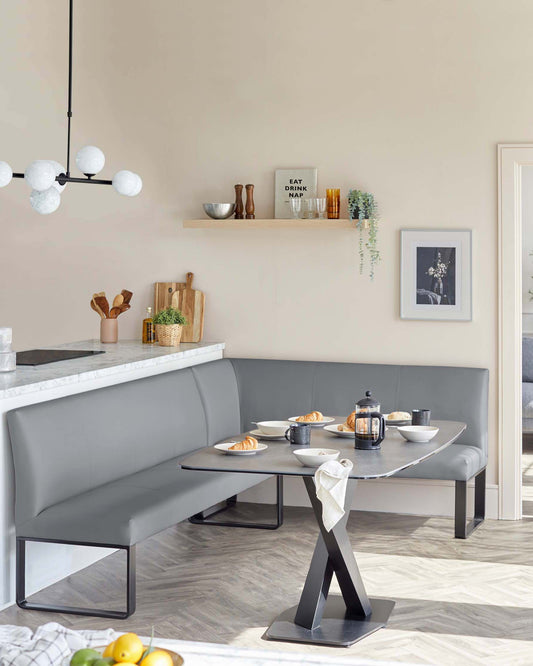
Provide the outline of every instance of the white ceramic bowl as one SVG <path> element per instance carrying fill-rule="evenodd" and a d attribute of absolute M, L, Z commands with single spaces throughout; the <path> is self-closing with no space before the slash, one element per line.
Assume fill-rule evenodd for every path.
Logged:
<path fill-rule="evenodd" d="M 256 424 L 258 429 L 263 433 L 267 435 L 277 436 L 282 437 L 291 424 L 287 421 L 264 421 L 262 422 L 257 422 Z"/>
<path fill-rule="evenodd" d="M 396 428 L 407 441 L 416 442 L 429 442 L 439 432 L 439 428 L 431 426 L 414 426 L 403 426 Z"/>
<path fill-rule="evenodd" d="M 335 460 L 340 456 L 340 451 L 332 449 L 320 448 L 302 448 L 292 451 L 301 464 L 308 467 L 318 467 L 328 460 Z"/>

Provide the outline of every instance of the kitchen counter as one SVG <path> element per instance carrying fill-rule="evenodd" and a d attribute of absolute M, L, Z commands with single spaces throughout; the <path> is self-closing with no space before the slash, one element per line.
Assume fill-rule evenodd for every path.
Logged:
<path fill-rule="evenodd" d="M 90 350 L 104 350 L 104 354 L 51 363 L 38 366 L 17 366 L 16 372 L 0 373 L 0 399 L 7 398 L 111 376 L 120 373 L 153 368 L 156 372 L 149 374 L 157 374 L 157 367 L 168 372 L 170 363 L 176 365 L 175 369 L 214 359 L 204 357 L 214 355 L 221 358 L 225 345 L 219 342 L 181 343 L 179 347 L 164 347 L 157 344 L 149 345 L 137 340 L 121 341 L 115 344 L 103 344 L 96 340 L 90 340 L 44 347 L 39 347 L 45 349 Z"/>
<path fill-rule="evenodd" d="M 219 342 L 183 343 L 176 347 L 164 347 L 157 345 L 143 345 L 141 341 L 121 341 L 115 344 L 105 344 L 91 340 L 51 346 L 42 348 L 54 349 L 105 350 L 104 354 L 62 361 L 36 366 L 18 366 L 14 373 L 0 373 L 0 569 L 0 608 L 10 605 L 15 600 L 14 471 L 6 415 L 7 411 L 26 405 L 34 404 L 188 367 L 222 358 L 225 345 Z M 27 587 L 29 595 L 59 580 L 109 554 L 109 549 L 85 548 L 57 544 L 29 543 L 27 555 Z"/>

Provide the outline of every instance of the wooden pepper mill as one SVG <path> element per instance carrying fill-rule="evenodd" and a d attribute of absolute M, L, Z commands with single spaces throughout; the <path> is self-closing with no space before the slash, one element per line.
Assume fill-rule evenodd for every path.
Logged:
<path fill-rule="evenodd" d="M 235 210 L 234 219 L 244 219 L 244 205 L 242 196 L 243 188 L 243 184 L 237 184 L 233 187 L 235 187 Z"/>
<path fill-rule="evenodd" d="M 254 189 L 254 184 L 246 184 L 246 219 L 255 219 L 255 205 L 253 197 Z"/>

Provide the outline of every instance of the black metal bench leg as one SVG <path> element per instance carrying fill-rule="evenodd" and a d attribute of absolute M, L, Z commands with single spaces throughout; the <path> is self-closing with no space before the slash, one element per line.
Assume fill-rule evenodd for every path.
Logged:
<path fill-rule="evenodd" d="M 40 539 L 28 539 L 17 537 L 16 542 L 16 603 L 21 609 L 70 614 L 117 619 L 125 619 L 129 617 L 135 612 L 136 602 L 136 560 L 135 545 L 126 547 L 114 545 L 59 541 Z M 32 603 L 26 599 L 26 575 L 26 541 L 37 541 L 49 543 L 59 543 L 69 545 L 99 547 L 118 549 L 126 551 L 127 561 L 127 580 L 126 611 L 116 611 L 101 609 L 95 609 Z"/>
<path fill-rule="evenodd" d="M 209 520 L 214 516 L 228 509 L 236 504 L 236 496 L 233 496 L 225 501 L 206 510 L 196 514 L 189 518 L 190 523 L 202 525 L 211 525 L 229 527 L 233 527 L 274 530 L 279 528 L 283 523 L 283 477 L 277 474 L 276 479 L 276 522 L 272 523 L 261 523 L 230 521 L 225 521 Z"/>
<path fill-rule="evenodd" d="M 468 523 L 467 514 L 467 481 L 455 481 L 455 538 L 466 539 L 478 526 L 484 522 L 485 516 L 486 475 L 485 468 L 474 477 L 474 515 L 472 520 Z"/>

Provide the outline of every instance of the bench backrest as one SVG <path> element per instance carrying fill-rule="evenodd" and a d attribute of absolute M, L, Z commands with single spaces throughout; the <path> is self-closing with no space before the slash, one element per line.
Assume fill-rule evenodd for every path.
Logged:
<path fill-rule="evenodd" d="M 317 409 L 326 414 L 341 416 L 353 411 L 355 402 L 364 397 L 366 390 L 371 390 L 373 395 L 381 404 L 384 414 L 396 410 L 409 411 L 414 408 L 430 409 L 433 419 L 464 421 L 468 426 L 457 442 L 479 447 L 486 453 L 488 444 L 488 369 L 436 366 L 410 366 L 373 364 L 267 360 L 253 359 L 232 359 L 239 388 L 243 431 L 250 428 L 252 421 L 285 419 Z"/>

